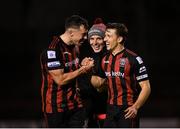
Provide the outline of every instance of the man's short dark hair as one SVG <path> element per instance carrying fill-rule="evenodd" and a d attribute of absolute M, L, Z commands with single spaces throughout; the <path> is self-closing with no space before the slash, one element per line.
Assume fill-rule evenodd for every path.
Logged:
<path fill-rule="evenodd" d="M 88 29 L 88 21 L 87 20 L 83 18 L 78 15 L 72 15 L 72 16 L 66 19 L 65 24 L 65 29 L 67 30 L 69 28 L 74 28 L 79 29 L 81 25 L 84 25 L 85 29 Z"/>
<path fill-rule="evenodd" d="M 122 44 L 123 43 L 127 40 L 128 34 L 128 30 L 126 26 L 124 24 L 120 23 L 109 23 L 106 25 L 106 29 L 115 29 L 116 31 L 116 33 L 118 36 L 122 36 L 123 38 Z"/>

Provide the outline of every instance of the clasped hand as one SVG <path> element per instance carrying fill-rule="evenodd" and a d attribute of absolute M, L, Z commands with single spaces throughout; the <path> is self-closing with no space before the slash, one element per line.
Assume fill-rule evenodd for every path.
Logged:
<path fill-rule="evenodd" d="M 89 70 L 92 70 L 90 69 L 94 66 L 94 62 L 93 58 L 87 57 L 85 57 L 81 62 L 81 68 L 82 66 L 87 73 Z"/>

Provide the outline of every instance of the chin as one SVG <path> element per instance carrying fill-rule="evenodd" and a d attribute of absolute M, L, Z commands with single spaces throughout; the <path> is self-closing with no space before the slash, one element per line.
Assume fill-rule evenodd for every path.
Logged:
<path fill-rule="evenodd" d="M 97 53 L 101 51 L 100 49 L 98 50 L 93 49 L 95 53 Z"/>
<path fill-rule="evenodd" d="M 83 42 L 79 42 L 75 44 L 78 46 L 81 46 Z"/>
<path fill-rule="evenodd" d="M 99 53 L 101 51 L 94 51 L 95 53 Z"/>
<path fill-rule="evenodd" d="M 111 49 L 107 47 L 106 49 L 109 50 Z"/>

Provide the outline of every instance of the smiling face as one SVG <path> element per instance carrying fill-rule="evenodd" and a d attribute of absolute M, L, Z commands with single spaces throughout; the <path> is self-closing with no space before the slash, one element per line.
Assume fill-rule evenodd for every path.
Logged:
<path fill-rule="evenodd" d="M 120 35 L 119 37 L 116 33 L 116 30 L 114 29 L 107 29 L 105 33 L 105 37 L 104 40 L 106 43 L 107 50 L 113 51 L 115 48 L 116 50 L 116 48 L 120 43 L 121 39 L 120 41 Z"/>
<path fill-rule="evenodd" d="M 104 45 L 105 45 L 102 37 L 98 35 L 92 35 L 89 39 L 90 44 L 94 52 L 97 53 L 101 51 L 103 49 Z"/>

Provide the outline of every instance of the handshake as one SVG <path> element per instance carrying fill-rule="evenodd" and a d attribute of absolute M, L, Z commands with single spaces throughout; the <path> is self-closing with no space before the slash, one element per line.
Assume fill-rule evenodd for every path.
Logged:
<path fill-rule="evenodd" d="M 79 69 L 81 73 L 86 73 L 90 71 L 94 65 L 94 59 L 89 57 L 85 57 L 81 62 L 81 63 L 80 67 L 81 65 L 80 69 Z"/>

